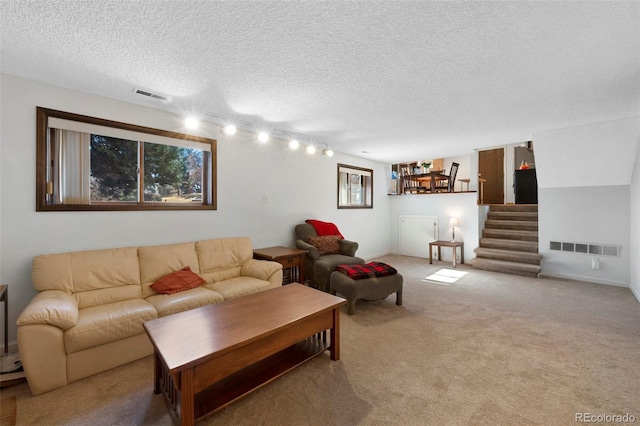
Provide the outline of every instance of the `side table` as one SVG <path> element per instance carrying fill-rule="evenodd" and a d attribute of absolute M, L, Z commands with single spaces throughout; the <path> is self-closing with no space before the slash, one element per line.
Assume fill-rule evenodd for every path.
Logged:
<path fill-rule="evenodd" d="M 457 247 L 460 247 L 460 263 L 464 265 L 464 243 L 455 241 L 445 241 L 439 240 L 437 241 L 433 241 L 429 243 L 429 263 L 432 264 L 433 250 L 433 246 L 437 246 L 438 250 L 437 256 L 438 254 L 437 260 L 441 260 L 441 247 L 451 247 L 453 250 L 453 267 L 456 268 L 457 264 Z"/>
<path fill-rule="evenodd" d="M 288 284 L 292 282 L 298 282 L 304 285 L 305 281 L 303 267 L 304 257 L 307 251 L 281 246 L 272 247 L 253 249 L 253 259 L 274 261 L 279 263 L 283 266 L 283 270 L 288 271 L 288 277 L 283 274 L 283 284 Z"/>

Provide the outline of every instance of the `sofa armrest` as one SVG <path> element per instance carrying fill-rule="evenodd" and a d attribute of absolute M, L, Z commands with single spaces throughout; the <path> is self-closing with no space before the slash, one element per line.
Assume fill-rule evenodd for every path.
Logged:
<path fill-rule="evenodd" d="M 42 324 L 52 325 L 66 331 L 77 324 L 79 315 L 77 302 L 72 295 L 58 290 L 46 290 L 37 294 L 25 308 L 19 316 L 16 322 L 18 326 Z"/>
<path fill-rule="evenodd" d="M 360 245 L 356 242 L 351 241 L 342 239 L 340 242 L 341 250 L 341 254 L 353 257 L 355 257 L 355 254 L 359 246 Z"/>
<path fill-rule="evenodd" d="M 251 259 L 241 266 L 240 276 L 248 276 L 264 280 L 269 281 L 272 275 L 278 271 L 282 271 L 282 265 L 279 263 L 274 261 Z"/>
<path fill-rule="evenodd" d="M 41 324 L 19 326 L 17 332 L 17 338 L 20 356 L 29 387 L 34 396 L 58 388 L 67 384 L 67 357 L 64 342 L 64 331 L 56 326 Z"/>
<path fill-rule="evenodd" d="M 299 249 L 307 251 L 307 253 L 313 260 L 317 260 L 321 257 L 316 247 L 308 243 L 301 239 L 297 239 L 296 242 L 296 247 Z"/>

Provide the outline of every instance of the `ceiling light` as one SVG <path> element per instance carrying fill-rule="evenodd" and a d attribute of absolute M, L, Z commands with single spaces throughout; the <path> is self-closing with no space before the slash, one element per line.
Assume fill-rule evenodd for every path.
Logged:
<path fill-rule="evenodd" d="M 322 150 L 322 154 L 326 156 L 331 157 L 335 154 L 334 153 L 331 149 L 327 148 L 326 148 Z"/>
<path fill-rule="evenodd" d="M 310 154 L 314 154 L 316 152 L 316 148 L 312 145 L 307 145 L 306 150 L 307 153 Z"/>
<path fill-rule="evenodd" d="M 185 125 L 187 128 L 192 130 L 198 128 L 199 124 L 199 122 L 196 118 L 192 117 L 187 117 L 185 120 Z"/>
<path fill-rule="evenodd" d="M 296 140 L 294 139 L 290 141 L 288 145 L 289 147 L 290 148 L 295 150 L 296 149 L 299 147 L 299 142 Z"/>
<path fill-rule="evenodd" d="M 230 124 L 228 125 L 226 125 L 223 130 L 225 134 L 230 135 L 231 135 L 235 134 L 237 130 L 235 126 Z"/>
<path fill-rule="evenodd" d="M 268 133 L 264 132 L 260 132 L 258 136 L 258 140 L 262 143 L 264 143 L 268 141 L 269 140 L 269 136 Z"/>

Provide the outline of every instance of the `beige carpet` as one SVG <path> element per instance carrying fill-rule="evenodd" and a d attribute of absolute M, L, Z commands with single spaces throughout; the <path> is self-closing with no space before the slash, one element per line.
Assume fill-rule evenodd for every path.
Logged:
<path fill-rule="evenodd" d="M 448 264 L 398 256 L 388 256 L 378 259 L 394 265 L 404 276 L 404 307 L 395 306 L 395 295 L 379 302 L 358 302 L 355 316 L 342 315 L 341 360 L 334 362 L 324 353 L 254 393 L 202 421 L 202 425 L 575 425 L 576 413 L 633 415 L 640 424 L 640 305 L 628 289 L 562 280 L 525 278 L 460 268 L 469 272 L 453 284 L 443 285 L 421 281 Z M 36 397 L 31 396 L 25 383 L 2 390 L 3 397 L 17 395 L 17 425 L 172 425 L 162 397 L 152 394 L 153 360 L 149 357 Z"/>

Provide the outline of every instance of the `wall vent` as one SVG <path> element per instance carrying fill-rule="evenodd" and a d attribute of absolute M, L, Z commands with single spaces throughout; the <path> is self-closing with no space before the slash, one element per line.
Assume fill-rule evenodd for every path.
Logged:
<path fill-rule="evenodd" d="M 550 241 L 549 248 L 550 250 L 555 251 L 569 252 L 581 254 L 596 255 L 619 257 L 620 253 L 620 246 L 616 245 L 612 245 L 591 243 L 563 242 L 555 241 Z"/>
<path fill-rule="evenodd" d="M 170 102 L 170 98 L 169 98 L 165 96 L 153 93 L 149 91 L 136 88 L 134 88 L 133 91 L 135 93 L 144 96 L 159 100 L 165 103 L 166 103 Z"/>

